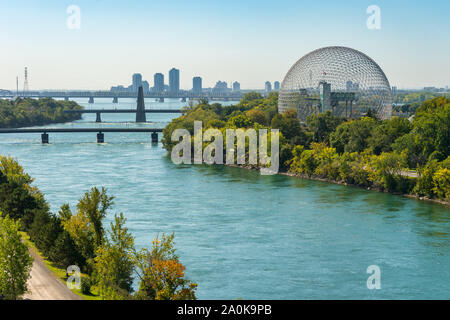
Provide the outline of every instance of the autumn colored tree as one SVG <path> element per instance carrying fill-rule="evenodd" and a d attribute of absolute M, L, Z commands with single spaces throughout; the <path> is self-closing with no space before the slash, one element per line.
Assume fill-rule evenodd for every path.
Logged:
<path fill-rule="evenodd" d="M 185 278 L 185 266 L 179 260 L 178 256 L 176 255 L 173 242 L 174 234 L 167 236 L 163 234 L 161 238 L 156 238 L 153 242 L 152 250 L 142 249 L 136 256 L 138 269 L 137 273 L 140 280 L 139 290 L 136 296 L 140 299 L 159 300 L 196 300 L 195 291 L 198 285 Z"/>

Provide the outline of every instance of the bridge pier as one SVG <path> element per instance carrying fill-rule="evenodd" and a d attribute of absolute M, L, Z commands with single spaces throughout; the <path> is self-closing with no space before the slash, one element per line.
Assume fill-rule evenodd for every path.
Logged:
<path fill-rule="evenodd" d="M 186 98 L 185 97 L 181 98 L 180 102 L 181 101 L 182 102 L 186 102 Z"/>
<path fill-rule="evenodd" d="M 164 97 L 160 97 L 162 98 L 159 98 L 159 102 L 163 103 L 164 101 Z"/>
<path fill-rule="evenodd" d="M 112 103 L 118 103 L 118 97 L 114 97 Z"/>
<path fill-rule="evenodd" d="M 49 142 L 49 135 L 45 132 L 41 134 L 41 138 L 42 144 L 48 144 Z"/>
<path fill-rule="evenodd" d="M 101 114 L 102 113 L 98 112 L 96 114 L 96 123 L 98 123 L 102 122 L 101 118 Z"/>
<path fill-rule="evenodd" d="M 65 97 L 64 99 L 65 101 L 69 101 L 69 97 Z"/>
<path fill-rule="evenodd" d="M 137 106 L 136 113 L 136 122 L 146 122 L 146 117 L 144 100 L 143 89 L 141 85 L 138 90 Z"/>
<path fill-rule="evenodd" d="M 102 132 L 98 132 L 100 133 L 97 133 L 97 143 L 104 143 L 104 134 Z"/>
<path fill-rule="evenodd" d="M 157 132 L 153 132 L 151 135 L 151 142 L 154 143 L 158 143 L 158 134 Z"/>
<path fill-rule="evenodd" d="M 90 98 L 89 96 L 89 100 L 88 103 L 93 104 L 94 102 L 94 97 L 92 96 Z"/>

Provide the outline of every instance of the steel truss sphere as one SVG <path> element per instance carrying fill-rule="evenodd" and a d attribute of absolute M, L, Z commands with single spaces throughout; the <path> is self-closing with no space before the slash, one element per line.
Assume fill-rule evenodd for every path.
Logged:
<path fill-rule="evenodd" d="M 350 118 L 357 118 L 366 114 L 370 108 L 382 119 L 390 119 L 392 112 L 392 98 L 390 85 L 384 73 L 375 61 L 361 52 L 347 47 L 332 46 L 318 49 L 309 53 L 296 62 L 290 69 L 282 82 L 279 94 L 278 111 L 282 113 L 289 109 L 296 109 L 298 118 L 303 122 L 309 115 L 329 111 L 338 116 Z"/>

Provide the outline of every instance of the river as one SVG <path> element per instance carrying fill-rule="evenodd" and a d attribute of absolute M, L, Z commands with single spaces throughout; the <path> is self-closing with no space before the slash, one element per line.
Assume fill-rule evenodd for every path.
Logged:
<path fill-rule="evenodd" d="M 96 133 L 50 133 L 50 145 L 41 145 L 39 134 L 2 134 L 0 138 L 0 154 L 14 156 L 35 180 L 34 184 L 42 190 L 54 213 L 64 203 L 69 203 L 74 210 L 78 199 L 92 186 L 105 186 L 116 198 L 114 207 L 106 222 L 108 227 L 114 212 L 123 212 L 128 219 L 127 224 L 135 238 L 137 247 L 151 247 L 152 241 L 158 234 L 175 232 L 176 247 L 181 261 L 187 268 L 186 275 L 198 284 L 197 297 L 203 299 L 450 299 L 450 210 L 445 206 L 362 189 L 278 175 L 262 176 L 256 171 L 219 166 L 173 164 L 161 144 L 151 145 L 149 133 L 105 133 L 105 144 L 96 144 Z M 134 124 L 134 114 L 102 114 L 103 124 L 95 124 L 95 114 L 85 114 L 81 121 L 48 127 L 102 127 L 136 126 L 163 127 L 178 114 L 147 114 L 147 124 Z M 119 104 L 114 106 L 109 99 L 96 99 L 95 105 L 87 105 L 87 99 L 75 99 L 87 108 L 135 108 L 135 99 L 119 99 Z M 381 273 L 381 289 L 368 290 L 366 283 L 368 277 L 367 268 L 372 265 L 379 266 Z M 164 104 L 147 99 L 146 108 L 180 108 L 184 103 L 168 99 Z"/>

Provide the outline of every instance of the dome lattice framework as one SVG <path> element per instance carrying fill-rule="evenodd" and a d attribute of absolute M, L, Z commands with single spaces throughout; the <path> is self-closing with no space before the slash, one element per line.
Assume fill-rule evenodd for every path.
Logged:
<path fill-rule="evenodd" d="M 287 73 L 281 85 L 279 96 L 278 109 L 281 114 L 289 109 L 295 109 L 300 120 L 304 122 L 309 115 L 327 111 L 331 111 L 334 115 L 349 118 L 358 118 L 367 113 L 370 108 L 382 119 L 390 119 L 392 111 L 392 99 L 390 85 L 384 73 L 375 61 L 361 52 L 350 48 L 337 46 L 318 49 L 309 53 L 296 62 Z"/>

